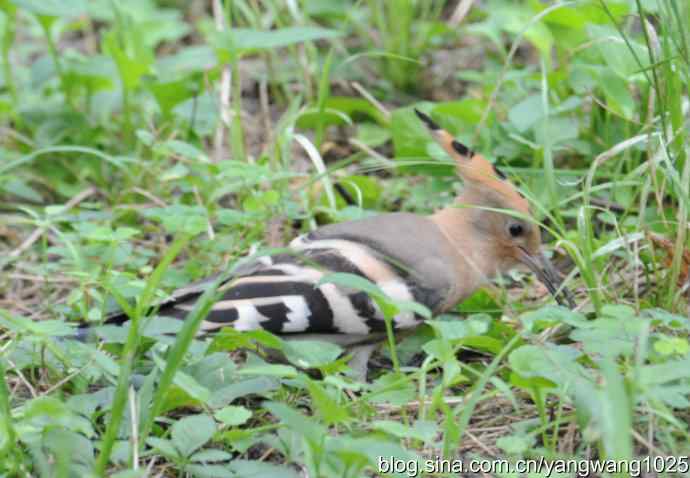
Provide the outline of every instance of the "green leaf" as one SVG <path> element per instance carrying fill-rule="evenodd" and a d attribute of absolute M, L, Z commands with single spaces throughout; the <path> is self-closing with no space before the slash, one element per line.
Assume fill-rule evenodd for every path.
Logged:
<path fill-rule="evenodd" d="M 587 427 L 594 437 L 599 437 L 603 453 L 602 459 L 621 460 L 631 460 L 633 451 L 631 429 L 632 431 L 632 405 L 623 378 L 618 370 L 618 366 L 611 356 L 606 356 L 601 365 L 603 378 L 597 382 L 581 381 L 575 389 L 575 402 L 578 409 L 583 408 L 589 417 Z"/>
<path fill-rule="evenodd" d="M 542 54 L 549 54 L 554 41 L 551 31 L 541 22 L 533 22 L 534 12 L 528 4 L 519 2 L 503 2 L 499 3 L 493 2 L 494 9 L 492 9 L 491 20 L 503 30 L 513 34 L 519 34 L 524 32 L 524 37 L 528 39 Z"/>
<path fill-rule="evenodd" d="M 214 413 L 215 418 L 227 426 L 237 426 L 246 423 L 252 415 L 252 412 L 244 407 L 240 406 L 228 406 L 219 410 Z"/>
<path fill-rule="evenodd" d="M 499 438 L 496 442 L 496 446 L 503 450 L 507 455 L 522 455 L 534 446 L 534 437 L 527 435 L 510 435 Z"/>
<path fill-rule="evenodd" d="M 213 419 L 207 415 L 194 415 L 181 418 L 173 423 L 171 435 L 172 442 L 181 455 L 187 457 L 208 442 L 213 436 L 216 430 L 216 425 Z"/>
<path fill-rule="evenodd" d="M 285 342 L 283 349 L 287 359 L 293 364 L 301 368 L 316 368 L 325 366 L 337 360 L 343 351 L 341 347 L 336 344 L 327 342 L 312 340 L 296 340 Z"/>
<path fill-rule="evenodd" d="M 489 330 L 491 317 L 485 314 L 475 314 L 463 320 L 428 320 L 427 322 L 434 330 L 439 338 L 446 340 L 456 340 L 483 335 Z"/>
<path fill-rule="evenodd" d="M 110 477 L 113 478 L 145 478 L 148 474 L 146 469 L 139 469 L 135 470 L 124 470 L 113 473 Z"/>
<path fill-rule="evenodd" d="M 44 339 L 53 339 L 57 337 L 71 336 L 74 335 L 75 328 L 74 324 L 70 324 L 60 320 L 42 320 L 40 321 L 30 320 L 20 316 L 11 315 L 7 312 L 0 310 L 0 325 L 12 331 L 26 335 L 26 339 L 33 341 Z"/>
<path fill-rule="evenodd" d="M 192 73 L 212 70 L 218 65 L 218 60 L 215 53 L 211 47 L 207 45 L 195 45 L 182 48 L 173 54 L 157 58 L 154 66 L 159 78 L 169 81 L 175 81 L 183 77 L 187 77 Z"/>
<path fill-rule="evenodd" d="M 607 102 L 607 106 L 620 115 L 629 119 L 633 119 L 636 109 L 636 102 L 628 88 L 628 83 L 624 80 L 608 72 L 601 75 L 600 85 L 604 92 Z"/>
<path fill-rule="evenodd" d="M 534 94 L 527 97 L 510 109 L 508 113 L 508 118 L 510 122 L 520 133 L 524 133 L 534 126 L 538 121 L 542 119 L 544 110 L 542 98 L 542 94 Z"/>
<path fill-rule="evenodd" d="M 316 382 L 305 377 L 308 390 L 311 396 L 314 407 L 318 410 L 319 414 L 323 418 L 327 425 L 337 424 L 346 422 L 350 419 L 350 415 L 346 407 L 336 402 L 329 394 L 327 390 Z"/>
<path fill-rule="evenodd" d="M 303 436 L 310 442 L 312 446 L 319 448 L 321 443 L 325 439 L 326 433 L 326 429 L 314 420 L 306 417 L 293 409 L 284 404 L 276 402 L 264 402 L 263 407 L 276 417 L 289 428 Z"/>
<path fill-rule="evenodd" d="M 243 28 L 234 28 L 218 34 L 213 37 L 214 44 L 219 50 L 233 54 L 241 54 L 252 51 L 274 49 L 308 41 L 338 37 L 342 35 L 338 31 L 317 27 L 288 27 L 280 29 L 263 31 Z"/>
<path fill-rule="evenodd" d="M 391 123 L 390 127 L 394 146 L 395 159 L 412 161 L 426 159 L 427 143 L 433 141 L 426 128 L 416 115 L 413 107 L 407 107 L 394 110 L 391 115 Z"/>
<path fill-rule="evenodd" d="M 398 438 L 405 439 L 410 438 L 419 440 L 425 443 L 431 443 L 437 435 L 439 431 L 438 425 L 434 421 L 418 420 L 410 427 L 398 421 L 388 420 L 376 420 L 370 424 L 373 429 L 382 431 Z"/>
<path fill-rule="evenodd" d="M 204 404 L 209 400 L 211 394 L 208 389 L 197 382 L 194 378 L 180 370 L 175 373 L 173 383 L 181 389 L 192 398 Z M 154 354 L 153 357 L 156 364 L 161 371 L 165 369 L 166 363 L 163 359 Z"/>
<path fill-rule="evenodd" d="M 61 401 L 52 397 L 44 396 L 26 402 L 23 407 L 23 426 L 41 430 L 56 427 L 63 427 L 83 434 L 88 437 L 92 437 L 94 433 L 91 423 L 87 420 L 75 414 Z"/>
<path fill-rule="evenodd" d="M 149 209 L 142 212 L 145 217 L 160 221 L 168 232 L 173 233 L 184 232 L 191 235 L 195 235 L 206 230 L 208 223 L 208 219 L 206 209 L 200 206 L 190 206 L 178 204 L 169 206 Z"/>
<path fill-rule="evenodd" d="M 374 403 L 386 403 L 392 405 L 403 405 L 414 399 L 415 395 L 415 388 L 410 378 L 400 373 L 391 372 L 384 375 L 375 380 L 371 385 L 369 402 Z"/>
<path fill-rule="evenodd" d="M 191 456 L 190 461 L 194 462 L 201 463 L 228 461 L 232 459 L 232 455 L 226 451 L 215 449 L 206 449 L 198 452 Z"/>
<path fill-rule="evenodd" d="M 566 324 L 575 327 L 585 327 L 590 324 L 585 317 L 578 312 L 559 306 L 545 306 L 533 311 L 529 311 L 525 313 L 521 314 L 519 318 L 526 330 L 532 333 L 537 333 L 558 324 Z"/>
<path fill-rule="evenodd" d="M 287 378 L 295 378 L 298 374 L 297 370 L 291 366 L 276 364 L 265 364 L 263 365 L 258 365 L 240 368 L 237 372 L 238 375 L 250 375 L 265 376 Z"/>
<path fill-rule="evenodd" d="M 171 459 L 178 459 L 180 455 L 173 445 L 172 441 L 155 437 L 149 437 L 147 440 L 147 444 L 153 448 L 157 450 L 162 454 Z"/>
<path fill-rule="evenodd" d="M 646 46 L 639 43 L 632 38 L 628 38 L 627 44 L 620 35 L 620 34 L 613 26 L 605 25 L 597 25 L 591 24 L 586 27 L 591 39 L 596 40 L 595 44 L 600 53 L 603 60 L 618 77 L 618 78 L 626 81 L 630 80 L 633 75 L 638 75 L 641 79 L 645 78 L 638 71 L 649 66 L 649 56 Z M 631 47 L 635 53 L 635 56 L 630 50 Z M 606 86 L 605 81 L 600 84 Z M 642 69 L 638 61 L 642 64 Z"/>
<path fill-rule="evenodd" d="M 105 34 L 103 38 L 103 49 L 116 63 L 123 85 L 126 90 L 134 90 L 139 86 L 143 76 L 151 72 L 151 67 L 153 63 L 153 54 L 145 46 L 141 37 L 142 33 L 139 28 L 132 25 L 128 35 L 124 41 L 118 31 L 112 31 Z"/>
<path fill-rule="evenodd" d="M 292 469 L 282 465 L 276 465 L 271 463 L 238 459 L 233 461 L 227 466 L 228 470 L 234 473 L 236 477 L 257 478 L 298 478 L 302 476 Z"/>
<path fill-rule="evenodd" d="M 37 15 L 53 17 L 75 17 L 84 14 L 86 10 L 86 2 L 83 0 L 11 0 L 16 6 L 26 10 Z"/>
<path fill-rule="evenodd" d="M 570 338 L 575 341 L 582 342 L 584 350 L 587 354 L 600 355 L 620 355 L 631 356 L 635 353 L 639 336 L 646 325 L 646 320 L 638 317 L 630 316 L 624 320 L 617 318 L 602 318 L 589 322 L 588 327 L 575 330 L 570 334 Z"/>
<path fill-rule="evenodd" d="M 217 390 L 213 392 L 212 396 L 207 405 L 212 408 L 218 408 L 226 405 L 234 401 L 235 399 L 249 395 L 259 395 L 266 396 L 270 392 L 278 388 L 280 383 L 276 378 L 261 376 L 259 377 L 242 380 Z"/>
<path fill-rule="evenodd" d="M 463 132 L 472 131 L 480 121 L 486 105 L 486 101 L 481 99 L 467 98 L 462 100 L 437 103 L 431 111 L 434 117 L 438 118 L 441 126 L 450 131 Z M 487 121 L 487 126 L 491 126 L 491 121 Z"/>
<path fill-rule="evenodd" d="M 571 346 L 553 345 L 542 346 L 530 345 L 524 345 L 511 352 L 509 356 L 509 362 L 513 372 L 537 387 L 548 387 L 550 382 L 561 385 L 573 384 L 577 380 L 587 376 L 582 367 L 575 361 L 583 354 Z"/>
<path fill-rule="evenodd" d="M 654 342 L 654 350 L 664 356 L 677 355 L 683 356 L 687 355 L 690 350 L 690 346 L 687 339 L 680 337 L 671 337 L 665 336 Z"/>
<path fill-rule="evenodd" d="M 184 101 L 192 97 L 197 91 L 197 82 L 187 78 L 177 79 L 179 80 L 165 81 L 146 81 L 145 85 L 153 94 L 164 117 L 169 117 L 172 113 L 173 109 Z"/>

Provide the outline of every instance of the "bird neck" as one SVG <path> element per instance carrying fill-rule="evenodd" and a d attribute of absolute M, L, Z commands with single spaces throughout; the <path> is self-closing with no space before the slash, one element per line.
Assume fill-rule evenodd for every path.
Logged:
<path fill-rule="evenodd" d="M 439 228 L 452 246 L 454 250 L 461 252 L 465 255 L 473 249 L 476 242 L 474 238 L 473 229 L 471 226 L 471 210 L 457 204 L 453 204 L 435 212 L 430 218 Z"/>
<path fill-rule="evenodd" d="M 471 203 L 470 199 L 460 196 L 455 204 L 450 205 L 434 213 L 430 218 L 440 229 L 456 253 L 454 268 L 456 272 L 456 283 L 458 287 L 454 294 L 458 300 L 462 300 L 491 279 L 496 276 L 498 265 L 492 246 L 476 232 L 476 228 L 471 224 L 473 211 L 471 207 L 465 207 L 461 205 Z"/>

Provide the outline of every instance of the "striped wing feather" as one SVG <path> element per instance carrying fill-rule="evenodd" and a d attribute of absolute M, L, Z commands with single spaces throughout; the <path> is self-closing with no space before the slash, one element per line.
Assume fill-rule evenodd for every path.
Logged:
<path fill-rule="evenodd" d="M 220 297 L 202 325 L 202 333 L 208 333 L 230 325 L 239 330 L 253 330 L 261 328 L 277 334 L 304 333 L 363 335 L 385 330 L 385 323 L 378 307 L 365 293 L 328 283 L 315 287 L 320 279 L 333 272 L 357 274 L 375 283 L 393 300 L 421 302 L 434 311 L 438 310 L 450 286 L 447 261 L 438 258 L 446 244 L 434 225 L 424 217 L 408 214 L 390 214 L 348 223 L 326 226 L 295 239 L 290 245 L 295 254 L 281 254 L 262 258 L 242 268 L 239 274 L 220 287 Z M 201 282 L 174 293 L 169 302 L 160 305 L 158 315 L 183 319 L 188 314 L 207 282 Z M 403 312 L 394 319 L 395 328 L 409 328 L 419 324 L 419 318 L 410 312 Z M 409 234 L 425 234 L 429 237 L 410 240 Z M 425 251 L 420 243 L 431 249 Z"/>

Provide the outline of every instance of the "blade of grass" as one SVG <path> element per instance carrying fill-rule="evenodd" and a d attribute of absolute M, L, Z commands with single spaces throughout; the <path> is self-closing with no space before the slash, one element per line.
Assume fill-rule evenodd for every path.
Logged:
<path fill-rule="evenodd" d="M 520 334 L 516 334 L 503 348 L 494 358 L 473 387 L 469 394 L 469 398 L 461 405 L 452 411 L 454 417 L 458 408 L 463 408 L 459 418 L 453 421 L 457 423 L 456 428 L 457 431 L 452 434 L 462 441 L 462 436 L 469 424 L 470 419 L 476 407 L 489 380 L 497 370 L 504 357 L 512 350 L 514 346 L 521 338 Z M 446 439 L 447 433 L 444 433 L 443 448 L 442 457 L 449 458 L 454 450 L 459 448 L 460 443 L 451 443 Z"/>
<path fill-rule="evenodd" d="M 320 79 L 318 92 L 317 105 L 319 116 L 318 116 L 315 140 L 315 146 L 320 152 L 322 144 L 325 130 L 325 105 L 330 93 L 330 70 L 334 53 L 334 49 L 331 47 L 324 63 L 322 74 Z"/>
<path fill-rule="evenodd" d="M 15 40 L 16 32 L 16 7 L 10 3 L 5 2 L 0 4 L 0 8 L 5 12 L 5 26 L 3 34 L 1 47 L 2 51 L 3 73 L 5 85 L 11 97 L 14 109 L 18 109 L 18 95 L 12 70 L 12 65 L 10 61 L 10 54 L 11 48 Z"/>
<path fill-rule="evenodd" d="M 166 358 L 166 364 L 153 397 L 151 409 L 141 423 L 139 439 L 140 447 L 145 443 L 153 427 L 153 424 L 160 411 L 176 373 L 182 364 L 183 359 L 203 320 L 207 316 L 216 300 L 216 289 L 231 276 L 235 268 L 221 275 L 210 285 L 196 302 L 193 309 L 186 317 L 183 323 L 184 324 Z"/>
<path fill-rule="evenodd" d="M 120 363 L 120 371 L 111 408 L 111 416 L 102 439 L 100 452 L 96 462 L 96 471 L 99 476 L 104 476 L 117 436 L 127 403 L 130 379 L 136 358 L 140 335 L 140 326 L 146 312 L 150 306 L 150 301 L 164 274 L 170 265 L 190 239 L 189 235 L 184 234 L 175 239 L 162 259 L 149 278 L 144 291 L 134 310 L 127 338 Z"/>
<path fill-rule="evenodd" d="M 6 375 L 3 360 L 0 358 L 0 457 L 6 462 L 6 457 L 13 454 L 16 456 L 20 453 L 17 445 L 16 433 L 13 426 L 12 421 L 10 401 L 9 390 L 6 380 Z"/>

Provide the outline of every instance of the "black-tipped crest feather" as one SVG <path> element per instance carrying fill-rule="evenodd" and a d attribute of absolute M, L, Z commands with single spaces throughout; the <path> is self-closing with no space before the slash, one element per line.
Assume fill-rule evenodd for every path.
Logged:
<path fill-rule="evenodd" d="M 470 158 L 475 155 L 474 154 L 473 150 L 472 150 L 463 144 L 457 141 L 458 140 L 453 140 L 451 144 L 452 144 L 453 149 L 457 152 L 462 156 L 469 158 Z"/>
<path fill-rule="evenodd" d="M 431 117 L 422 112 L 415 108 L 414 110 L 416 114 L 425 124 L 430 130 L 435 131 L 441 129 L 439 125 L 432 120 Z"/>

